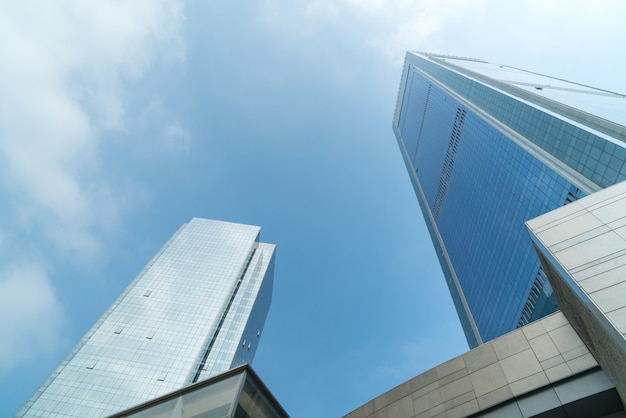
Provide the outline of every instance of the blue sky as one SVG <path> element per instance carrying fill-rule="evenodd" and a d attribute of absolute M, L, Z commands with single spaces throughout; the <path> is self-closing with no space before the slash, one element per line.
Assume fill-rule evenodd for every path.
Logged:
<path fill-rule="evenodd" d="M 410 49 L 476 57 L 626 93 L 626 61 L 622 56 L 626 35 L 622 20 L 626 12 L 623 2 L 455 0 L 356 0 L 181 2 L 175 0 L 14 2 L 0 1 L 0 322 L 0 417 L 13 414 L 181 223 L 195 216 L 260 225 L 263 241 L 277 244 L 274 298 L 254 367 L 292 417 L 340 416 L 394 386 L 466 350 L 466 346 L 390 127 L 405 51 Z"/>

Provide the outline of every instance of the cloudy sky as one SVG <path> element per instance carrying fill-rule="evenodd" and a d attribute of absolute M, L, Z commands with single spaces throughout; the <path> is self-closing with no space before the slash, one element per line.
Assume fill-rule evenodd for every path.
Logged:
<path fill-rule="evenodd" d="M 175 0 L 99 1 L 0 1 L 0 386 L 0 416 L 12 415 L 175 230 L 194 216 L 261 225 L 263 240 L 278 245 L 273 303 L 254 367 L 289 413 L 297 417 L 340 416 L 396 385 L 467 349 L 391 130 L 391 123 L 405 50 L 417 50 L 480 58 L 626 93 L 624 1 L 530 0 L 285 0 L 180 2 Z"/>

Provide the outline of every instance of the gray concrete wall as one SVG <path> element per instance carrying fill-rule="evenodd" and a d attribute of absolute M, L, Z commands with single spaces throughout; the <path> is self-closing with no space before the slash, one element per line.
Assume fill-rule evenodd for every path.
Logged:
<path fill-rule="evenodd" d="M 529 221 L 527 225 L 540 258 L 564 314 L 616 386 L 624 403 L 626 403 L 626 181 Z"/>
<path fill-rule="evenodd" d="M 596 376 L 583 386 L 580 396 L 584 397 L 614 389 L 609 379 L 597 368 L 598 364 L 561 312 L 552 315 L 483 345 L 436 367 L 404 383 L 369 402 L 347 415 L 350 418 L 432 417 L 440 416 L 451 417 L 481 416 L 524 417 L 565 405 L 572 400 L 555 390 L 560 382 L 570 382 L 578 376 Z M 523 401 L 533 393 L 544 393 L 543 398 Z M 620 410 L 619 399 L 611 408 Z"/>

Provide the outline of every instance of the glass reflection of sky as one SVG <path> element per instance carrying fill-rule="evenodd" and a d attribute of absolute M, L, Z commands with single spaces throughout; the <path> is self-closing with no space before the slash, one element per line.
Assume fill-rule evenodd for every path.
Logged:
<path fill-rule="evenodd" d="M 445 191 L 445 202 L 437 226 L 483 339 L 490 340 L 515 328 L 539 266 L 539 262 L 525 230 L 524 221 L 563 205 L 569 191 L 582 195 L 575 187 L 516 144 L 416 71 L 411 71 L 408 77 L 399 123 L 401 135 L 431 211 L 437 192 L 441 188 L 440 179 L 458 109 L 464 109 L 467 115 L 464 122 L 452 174 Z"/>
<path fill-rule="evenodd" d="M 559 79 L 506 66 L 488 63 L 467 61 L 447 58 L 446 61 L 458 65 L 500 81 L 508 82 L 533 93 L 617 123 L 626 126 L 626 92 L 613 93 Z"/>
<path fill-rule="evenodd" d="M 174 235 L 78 344 L 59 367 L 58 372 L 42 386 L 43 393 L 33 396 L 31 410 L 23 411 L 32 416 L 44 410 L 71 416 L 104 416 L 185 386 L 198 372 L 202 379 L 227 370 L 234 365 L 252 361 L 271 300 L 274 245 L 258 243 L 260 227 L 194 218 Z M 208 357 L 203 355 L 216 332 Z"/>

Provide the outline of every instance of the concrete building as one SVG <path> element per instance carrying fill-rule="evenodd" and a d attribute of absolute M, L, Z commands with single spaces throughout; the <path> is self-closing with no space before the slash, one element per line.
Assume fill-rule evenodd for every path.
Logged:
<path fill-rule="evenodd" d="M 490 418 L 554 417 L 585 418 L 611 416 L 615 418 L 626 416 L 615 386 L 593 357 L 562 313 L 558 312 L 483 345 L 436 367 L 404 383 L 348 414 L 347 418 L 479 417 Z"/>
<path fill-rule="evenodd" d="M 259 242 L 260 227 L 195 218 L 178 230 L 86 334 L 18 412 L 16 417 L 97 417 L 106 416 L 205 379 L 238 365 L 251 362 L 256 351 L 271 301 L 272 293 L 275 245 Z"/>
<path fill-rule="evenodd" d="M 525 418 L 529 417 L 556 418 L 626 417 L 623 406 L 626 402 L 626 181 L 529 221 L 527 227 L 562 310 L 475 348 L 404 383 L 348 414 L 348 418 L 444 417 Z"/>
<path fill-rule="evenodd" d="M 514 68 L 473 59 L 409 52 L 406 57 L 393 124 L 393 128 L 470 347 L 489 341 L 557 310 L 556 298 L 527 234 L 524 222 L 626 179 L 626 96 Z"/>
<path fill-rule="evenodd" d="M 603 369 L 615 385 L 624 403 L 626 403 L 626 181 L 596 193 L 567 206 L 532 220 L 527 223 L 534 244 L 551 283 L 563 313 Z"/>
<path fill-rule="evenodd" d="M 113 415 L 109 418 L 197 418 L 201 417 L 238 418 L 252 417 L 257 418 L 289 418 L 289 416 L 254 371 L 247 363 L 212 377 Z"/>

